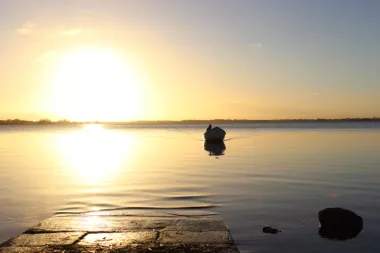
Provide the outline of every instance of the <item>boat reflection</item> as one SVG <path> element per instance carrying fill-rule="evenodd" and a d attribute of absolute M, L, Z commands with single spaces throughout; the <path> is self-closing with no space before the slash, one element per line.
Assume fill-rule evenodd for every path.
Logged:
<path fill-rule="evenodd" d="M 220 156 L 224 155 L 224 151 L 226 150 L 226 146 L 224 142 L 214 143 L 210 143 L 206 141 L 204 143 L 204 150 L 205 150 L 209 152 L 209 156 Z"/>

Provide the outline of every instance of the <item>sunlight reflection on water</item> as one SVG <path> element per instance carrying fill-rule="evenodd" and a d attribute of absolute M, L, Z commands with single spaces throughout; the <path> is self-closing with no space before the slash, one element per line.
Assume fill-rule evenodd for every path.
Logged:
<path fill-rule="evenodd" d="M 134 150 L 138 148 L 135 135 L 127 133 L 122 136 L 117 132 L 106 130 L 100 125 L 86 125 L 82 130 L 71 133 L 63 134 L 60 138 L 58 143 L 63 159 L 64 165 L 73 170 L 76 175 L 73 175 L 84 183 L 95 185 L 114 176 L 116 172 L 126 167 L 128 163 L 133 159 L 135 154 Z"/>

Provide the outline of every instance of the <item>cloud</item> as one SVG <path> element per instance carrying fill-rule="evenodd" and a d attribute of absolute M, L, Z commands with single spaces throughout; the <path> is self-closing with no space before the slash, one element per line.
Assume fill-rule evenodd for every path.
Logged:
<path fill-rule="evenodd" d="M 38 62 L 42 62 L 43 63 L 53 61 L 58 57 L 58 53 L 55 51 L 47 51 L 40 55 L 40 57 L 38 57 Z"/>
<path fill-rule="evenodd" d="M 59 32 L 58 34 L 61 36 L 75 36 L 83 33 L 82 29 L 78 28 L 69 28 L 71 29 L 66 29 Z"/>
<path fill-rule="evenodd" d="M 34 32 L 36 25 L 36 23 L 32 21 L 26 21 L 20 28 L 16 29 L 16 33 L 23 35 L 33 34 L 32 33 Z"/>
<path fill-rule="evenodd" d="M 261 43 L 253 43 L 248 46 L 253 49 L 258 49 L 263 48 L 263 44 Z"/>
<path fill-rule="evenodd" d="M 83 33 L 83 29 L 81 28 L 76 27 L 68 28 L 64 26 L 60 26 L 62 27 L 51 28 L 47 27 L 43 27 L 38 31 L 43 35 L 49 35 L 52 37 L 71 36 L 75 36 L 79 35 Z M 35 33 L 36 31 L 37 24 L 35 22 L 28 20 L 30 21 L 27 21 L 20 27 L 15 30 L 16 33 L 22 35 L 29 35 Z"/>

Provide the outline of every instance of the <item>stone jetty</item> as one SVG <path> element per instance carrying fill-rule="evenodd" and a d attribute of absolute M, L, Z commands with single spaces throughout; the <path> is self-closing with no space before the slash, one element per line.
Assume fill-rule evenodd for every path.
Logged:
<path fill-rule="evenodd" d="M 142 252 L 209 252 L 239 253 L 238 249 L 234 243 L 229 230 L 222 218 L 217 215 L 203 214 L 189 215 L 178 213 L 172 213 L 160 211 L 155 212 L 123 211 L 112 211 L 110 212 L 96 212 L 83 214 L 57 215 L 45 220 L 16 237 L 0 244 L 0 252 L 5 253 L 24 253 L 50 252 L 54 253 L 91 252 L 95 253 Z"/>

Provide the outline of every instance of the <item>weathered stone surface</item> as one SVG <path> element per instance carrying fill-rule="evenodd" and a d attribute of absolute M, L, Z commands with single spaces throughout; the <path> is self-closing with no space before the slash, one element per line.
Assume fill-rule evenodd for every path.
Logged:
<path fill-rule="evenodd" d="M 207 218 L 209 219 L 171 219 L 171 222 L 167 223 L 165 222 L 167 221 L 160 221 L 160 224 L 163 225 L 168 224 L 164 227 L 166 231 L 192 231 L 197 232 L 218 231 L 227 231 L 228 229 L 223 220 L 224 219 L 211 218 Z"/>
<path fill-rule="evenodd" d="M 81 216 L 79 217 L 56 217 L 47 219 L 41 223 L 27 231 L 34 232 L 78 231 L 101 232 L 125 232 L 137 230 L 156 229 L 176 230 L 195 231 L 201 232 L 212 231 L 223 231 L 228 230 L 222 219 L 214 218 L 216 219 L 195 219 L 191 218 L 185 219 L 178 219 L 168 218 L 166 219 L 142 218 L 96 216 Z"/>
<path fill-rule="evenodd" d="M 95 253 L 146 252 L 183 252 L 200 253 L 213 252 L 238 253 L 227 227 L 221 218 L 204 217 L 200 218 L 178 218 L 177 216 L 163 217 L 158 212 L 155 217 L 114 216 L 102 215 L 104 216 L 82 215 L 56 216 L 44 221 L 33 228 L 28 230 L 23 234 L 0 245 L 0 253 L 11 253 L 19 252 L 34 253 L 39 252 L 60 253 L 89 252 Z"/>
<path fill-rule="evenodd" d="M 162 231 L 159 237 L 158 242 L 165 244 L 178 244 L 182 243 L 189 244 L 227 244 L 231 242 L 231 239 L 228 231 L 217 231 L 201 232 L 179 231 Z"/>
<path fill-rule="evenodd" d="M 0 245 L 0 252 L 3 253 L 40 253 L 44 251 L 44 248 L 42 247 L 3 247 L 2 249 Z"/>
<path fill-rule="evenodd" d="M 22 234 L 19 236 L 10 240 L 8 243 L 12 246 L 36 246 L 57 245 L 67 245 L 72 244 L 76 241 L 82 236 L 84 235 L 84 233 L 78 232 L 73 232 L 71 233 L 54 233 L 32 234 Z"/>
<path fill-rule="evenodd" d="M 165 253 L 169 252 L 182 253 L 239 253 L 239 252 L 235 245 L 231 245 L 221 244 L 222 245 L 214 244 L 176 244 L 174 245 L 166 245 L 159 247 L 154 247 L 149 249 L 151 250 L 145 251 L 144 250 L 140 251 L 138 247 L 137 250 L 132 252 L 148 252 L 161 253 L 165 252 Z"/>
<path fill-rule="evenodd" d="M 176 244 L 178 245 L 154 246 L 150 247 L 145 245 L 137 245 L 129 246 L 121 248 L 105 247 L 97 246 L 81 246 L 77 245 L 59 246 L 51 246 L 42 248 L 24 247 L 18 247 L 0 248 L 1 253 L 45 253 L 79 253 L 83 252 L 88 253 L 135 253 L 168 253 L 166 252 L 185 253 L 189 252 L 194 253 L 240 253 L 234 245 L 227 245 L 223 244 L 221 245 L 213 244 L 215 245 L 189 244 Z M 8 251 L 10 248 L 13 251 Z M 26 250 L 33 250 L 31 251 L 24 251 Z M 5 248 L 7 251 L 3 251 Z"/>
<path fill-rule="evenodd" d="M 89 234 L 84 237 L 78 244 L 79 245 L 87 246 L 96 245 L 104 246 L 111 247 L 109 246 L 118 247 L 124 247 L 133 244 L 139 244 L 150 245 L 156 241 L 157 236 L 157 232 L 145 231 L 137 232 L 113 233 L 101 233 Z"/>

